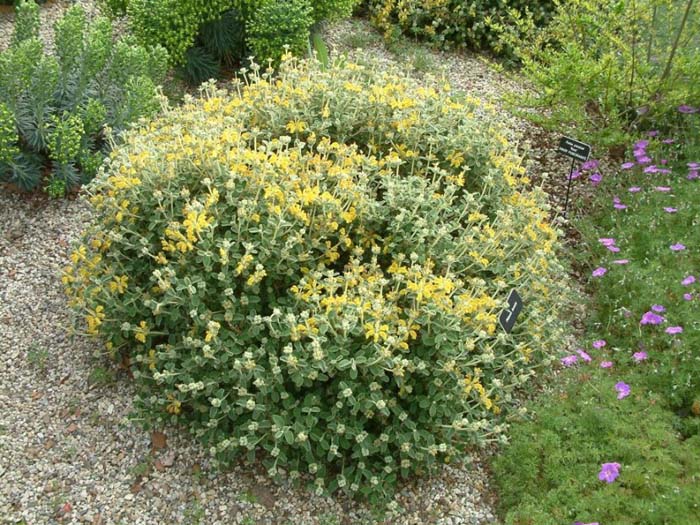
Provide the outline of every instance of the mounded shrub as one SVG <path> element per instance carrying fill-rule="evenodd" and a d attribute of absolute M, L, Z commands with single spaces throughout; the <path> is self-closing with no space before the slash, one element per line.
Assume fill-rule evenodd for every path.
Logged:
<path fill-rule="evenodd" d="M 255 72 L 228 93 L 206 83 L 200 99 L 187 99 L 182 107 L 168 110 L 147 128 L 131 133 L 87 191 L 95 214 L 63 277 L 73 307 L 85 318 L 88 334 L 102 337 L 111 356 L 130 360 L 140 390 L 137 405 L 148 424 L 177 423 L 187 425 L 221 463 L 261 455 L 271 477 L 284 468 L 293 479 L 307 479 L 319 492 L 341 490 L 374 498 L 390 493 L 398 480 L 459 456 L 464 447 L 505 440 L 506 418 L 515 408 L 513 393 L 527 383 L 537 366 L 547 362 L 564 334 L 554 315 L 566 291 L 562 269 L 556 257 L 557 233 L 548 225 L 544 192 L 527 189 L 528 179 L 488 109 L 476 100 L 452 95 L 447 85 L 419 85 L 403 75 L 352 64 L 324 69 L 318 64 L 287 59 L 276 77 Z M 503 334 L 496 321 L 511 288 L 518 288 L 526 303 L 512 335 Z"/>
<path fill-rule="evenodd" d="M 105 133 L 106 126 L 118 133 L 140 118 L 153 115 L 159 108 L 155 85 L 163 80 L 167 66 L 167 54 L 163 48 L 143 48 L 128 37 L 113 41 L 112 27 L 108 19 L 98 18 L 88 26 L 83 8 L 72 6 L 55 25 L 55 55 L 45 54 L 39 35 L 39 8 L 36 3 L 24 1 L 18 4 L 14 31 L 10 48 L 0 54 L 0 182 L 10 182 L 25 190 L 32 190 L 41 183 L 47 171 L 48 192 L 56 197 L 93 177 L 108 148 Z"/>

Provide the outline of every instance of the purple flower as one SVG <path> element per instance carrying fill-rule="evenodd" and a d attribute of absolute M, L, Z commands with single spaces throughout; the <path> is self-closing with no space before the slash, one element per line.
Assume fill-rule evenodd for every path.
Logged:
<path fill-rule="evenodd" d="M 635 150 L 642 150 L 646 148 L 649 144 L 649 141 L 647 140 L 639 140 L 641 141 L 637 141 L 634 145 Z"/>
<path fill-rule="evenodd" d="M 685 245 L 681 244 L 682 243 L 678 243 L 670 246 L 670 249 L 673 251 L 682 251 L 686 249 Z"/>
<path fill-rule="evenodd" d="M 687 167 L 692 170 L 699 169 L 700 169 L 700 163 L 692 162 L 688 163 L 687 162 Z"/>
<path fill-rule="evenodd" d="M 678 111 L 681 113 L 688 114 L 696 113 L 699 109 L 694 107 L 684 104 L 678 107 Z"/>
<path fill-rule="evenodd" d="M 672 188 L 671 187 L 663 186 L 659 186 L 655 187 L 655 190 L 661 192 L 670 192 Z"/>
<path fill-rule="evenodd" d="M 571 179 L 569 180 L 574 180 L 580 177 L 581 174 L 580 171 L 576 170 L 574 170 L 571 174 L 569 178 Z"/>
<path fill-rule="evenodd" d="M 700 175 L 698 171 L 697 170 L 693 170 L 691 171 L 690 171 L 687 177 L 688 180 L 694 180 L 700 178 Z"/>
<path fill-rule="evenodd" d="M 626 170 L 629 169 L 633 168 L 635 164 L 634 162 L 626 162 L 621 165 L 621 168 Z"/>
<path fill-rule="evenodd" d="M 695 276 L 691 275 L 687 276 L 689 277 L 684 278 L 681 282 L 682 285 L 687 286 L 688 286 L 696 282 L 696 280 Z"/>
<path fill-rule="evenodd" d="M 658 172 L 658 168 L 654 165 L 649 165 L 651 166 L 647 166 L 643 171 L 643 172 L 648 174 L 651 173 L 656 173 Z"/>
<path fill-rule="evenodd" d="M 693 299 L 693 294 L 691 293 L 684 293 L 683 298 L 684 296 L 684 300 L 689 301 Z"/>
<path fill-rule="evenodd" d="M 652 305 L 651 309 L 655 312 L 659 313 L 663 313 L 666 310 L 664 306 L 657 304 L 653 305 Z"/>
<path fill-rule="evenodd" d="M 612 262 L 613 264 L 624 265 L 629 263 L 629 260 L 627 259 L 620 259 L 616 260 L 613 260 Z"/>
<path fill-rule="evenodd" d="M 594 348 L 599 349 L 605 347 L 607 343 L 605 340 L 597 340 L 593 342 L 592 345 Z"/>
<path fill-rule="evenodd" d="M 616 209 L 626 209 L 627 207 L 626 205 L 622 204 L 620 199 L 618 196 L 614 196 L 613 201 L 615 210 Z"/>
<path fill-rule="evenodd" d="M 636 159 L 639 164 L 649 164 L 652 160 L 651 158 L 645 155 L 641 156 L 636 158 Z"/>
<path fill-rule="evenodd" d="M 640 322 L 641 325 L 645 325 L 649 324 L 656 325 L 661 324 L 665 319 L 661 316 L 653 312 L 649 311 L 644 313 Z"/>
<path fill-rule="evenodd" d="M 599 480 L 611 483 L 615 481 L 619 475 L 619 471 L 622 466 L 618 463 L 603 463 L 601 466 L 601 470 L 598 476 Z"/>
<path fill-rule="evenodd" d="M 577 349 L 576 351 L 579 356 L 586 362 L 591 362 L 592 360 L 591 356 L 582 349 Z"/>
<path fill-rule="evenodd" d="M 570 355 L 561 359 L 561 363 L 565 366 L 569 367 L 573 365 L 577 362 L 578 358 L 576 355 Z"/>
<path fill-rule="evenodd" d="M 641 191 L 642 188 L 637 186 L 632 186 L 634 187 L 631 187 L 627 190 L 631 193 L 636 193 L 640 191 Z"/>
<path fill-rule="evenodd" d="M 677 209 L 673 207 L 664 207 L 664 211 L 666 211 L 668 213 L 676 213 L 677 211 Z"/>
<path fill-rule="evenodd" d="M 603 368 L 607 369 L 612 367 L 613 365 L 614 364 L 610 361 L 606 361 L 608 360 L 604 361 L 603 360 L 600 364 L 600 367 Z"/>
<path fill-rule="evenodd" d="M 620 250 L 620 248 L 616 246 L 607 246 L 606 248 L 610 251 L 614 253 L 618 253 Z"/>
<path fill-rule="evenodd" d="M 603 267 L 598 267 L 592 272 L 592 276 L 595 277 L 600 277 L 604 275 L 607 271 L 607 269 Z"/>
<path fill-rule="evenodd" d="M 581 169 L 584 170 L 592 170 L 597 168 L 599 164 L 598 160 L 597 160 L 592 159 L 585 162 L 581 165 Z"/>
<path fill-rule="evenodd" d="M 648 356 L 646 352 L 642 351 L 641 351 L 633 353 L 633 357 L 637 363 L 647 359 Z"/>
<path fill-rule="evenodd" d="M 616 240 L 613 238 L 599 238 L 598 240 L 602 245 L 607 247 L 609 246 L 613 246 L 616 244 Z"/>
<path fill-rule="evenodd" d="M 598 173 L 595 173 L 589 177 L 591 184 L 595 186 L 599 184 L 602 180 L 602 175 Z"/>
<path fill-rule="evenodd" d="M 665 332 L 671 335 L 674 335 L 679 334 L 683 332 L 683 328 L 680 326 L 671 326 L 666 329 Z"/>
<path fill-rule="evenodd" d="M 630 392 L 631 391 L 630 386 L 623 382 L 619 382 L 615 384 L 615 388 L 618 393 L 617 399 L 620 400 L 628 396 L 629 396 Z"/>

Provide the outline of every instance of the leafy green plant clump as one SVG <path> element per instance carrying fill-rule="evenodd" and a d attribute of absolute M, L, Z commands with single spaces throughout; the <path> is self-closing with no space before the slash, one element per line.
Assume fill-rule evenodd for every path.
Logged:
<path fill-rule="evenodd" d="M 111 355 L 130 358 L 141 392 L 138 402 L 143 417 L 151 424 L 174 422 L 189 426 L 220 462 L 261 454 L 271 477 L 284 468 L 293 479 L 305 479 L 319 492 L 340 490 L 373 498 L 389 494 L 398 480 L 458 457 L 464 448 L 503 439 L 515 394 L 549 357 L 564 335 L 551 298 L 567 295 L 562 268 L 556 257 L 557 234 L 548 223 L 544 192 L 527 189 L 529 181 L 488 107 L 473 99 L 451 95 L 448 85 L 418 86 L 406 76 L 353 64 L 338 64 L 325 70 L 318 62 L 298 63 L 286 56 L 278 76 L 253 74 L 228 93 L 205 84 L 201 99 L 189 99 L 152 123 L 147 133 L 131 133 L 89 189 L 95 216 L 63 277 L 74 309 L 85 318 L 88 333 L 103 337 Z M 512 335 L 503 334 L 496 321 L 511 288 L 518 287 L 527 305 Z"/>
<path fill-rule="evenodd" d="M 401 33 L 430 42 L 444 48 L 465 48 L 490 50 L 498 54 L 510 54 L 510 48 L 504 45 L 496 28 L 507 10 L 511 10 L 521 15 L 527 13 L 532 21 L 539 26 L 545 25 L 553 12 L 555 2 L 551 0 L 528 2 L 520 0 L 479 0 L 475 1 L 457 0 L 369 0 L 371 21 L 384 33 L 386 38 L 391 40 Z"/>
<path fill-rule="evenodd" d="M 186 79 L 195 84 L 220 76 L 223 67 L 243 66 L 252 53 L 258 63 L 267 64 L 268 59 L 277 65 L 287 46 L 296 56 L 302 56 L 307 52 L 311 27 L 322 22 L 349 16 L 359 0 L 217 0 L 206 2 L 196 0 L 104 0 L 109 10 L 116 15 L 127 15 L 131 29 L 141 42 L 148 45 L 161 44 L 169 51 L 172 65 L 181 66 Z"/>
<path fill-rule="evenodd" d="M 38 36 L 39 22 L 38 6 L 33 2 L 22 1 L 17 7 L 15 28 L 10 48 L 0 54 L 0 181 L 9 182 L 25 190 L 33 190 L 46 178 L 49 192 L 56 196 L 92 179 L 108 147 L 105 137 L 105 128 L 119 132 L 141 117 L 153 115 L 159 107 L 155 87 L 164 77 L 167 65 L 167 54 L 163 48 L 146 49 L 125 37 L 114 42 L 110 21 L 101 17 L 87 24 L 84 11 L 78 6 L 71 7 L 55 26 L 55 55 L 45 54 Z"/>
<path fill-rule="evenodd" d="M 572 130 L 598 144 L 617 148 L 622 147 L 641 130 L 655 129 L 670 129 L 675 124 L 677 108 L 700 101 L 700 59 L 700 3 L 686 0 L 639 0 L 635 2 L 611 2 L 603 0 L 571 0 L 557 3 L 557 9 L 549 25 L 538 29 L 526 18 L 515 15 L 513 24 L 505 26 L 503 38 L 523 64 L 523 73 L 534 83 L 535 94 L 517 98 L 515 105 L 542 110 L 536 112 L 528 111 L 523 114 L 551 128 Z"/>

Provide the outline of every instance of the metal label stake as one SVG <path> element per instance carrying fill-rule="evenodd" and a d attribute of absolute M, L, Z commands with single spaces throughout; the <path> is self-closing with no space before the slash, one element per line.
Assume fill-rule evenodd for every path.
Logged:
<path fill-rule="evenodd" d="M 572 158 L 571 166 L 568 179 L 565 203 L 563 212 L 565 218 L 567 213 L 570 193 L 575 162 L 577 161 L 584 162 L 588 160 L 591 150 L 591 146 L 575 139 L 567 137 L 560 138 L 560 141 L 557 150 L 557 152 Z"/>

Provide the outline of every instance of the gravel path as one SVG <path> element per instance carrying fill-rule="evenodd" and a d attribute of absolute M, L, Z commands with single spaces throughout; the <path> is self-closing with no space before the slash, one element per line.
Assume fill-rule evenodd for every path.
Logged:
<path fill-rule="evenodd" d="M 102 525 L 113 524 L 279 524 L 330 525 L 374 523 L 369 509 L 348 500 L 319 498 L 306 492 L 270 483 L 261 469 L 240 466 L 223 473 L 211 470 L 207 453 L 190 436 L 175 428 L 161 429 L 166 439 L 146 433 L 128 418 L 134 393 L 129 377 L 95 355 L 99 351 L 95 341 L 69 335 L 69 316 L 58 273 L 67 262 L 71 243 L 90 219 L 90 211 L 79 201 L 49 201 L 18 198 L 0 190 L 0 523 L 34 525 L 61 523 Z M 398 524 L 480 525 L 495 522 L 486 471 L 477 457 L 469 457 L 464 465 L 444 467 L 440 475 L 405 485 L 396 498 L 400 510 L 393 516 L 377 523 Z M 471 56 L 428 52 L 422 57 L 444 72 L 454 86 L 499 105 L 503 91 L 522 89 L 482 60 Z M 563 174 L 562 161 L 549 151 L 553 137 L 504 114 L 515 140 L 528 152 L 532 162 L 531 172 L 552 186 L 544 166 Z M 350 50 L 353 36 L 371 34 L 366 24 L 355 21 L 334 25 L 326 34 L 333 53 Z M 42 37 L 50 43 L 52 22 L 69 3 L 59 1 L 42 8 Z M 367 54 L 394 62 L 398 59 L 378 44 L 353 54 Z M 0 50 L 8 42 L 11 16 L 0 12 Z M 94 1 L 79 0 L 94 14 Z M 421 65 L 414 55 L 413 66 Z"/>

